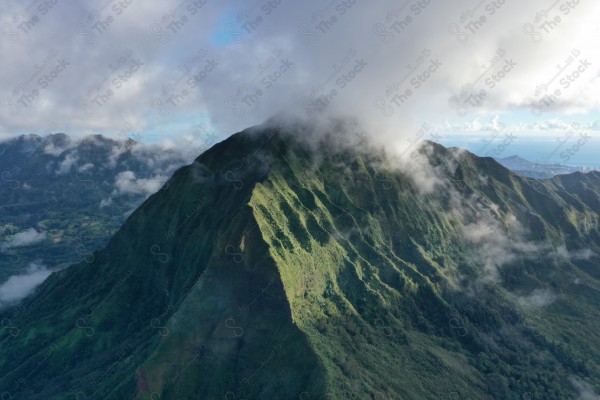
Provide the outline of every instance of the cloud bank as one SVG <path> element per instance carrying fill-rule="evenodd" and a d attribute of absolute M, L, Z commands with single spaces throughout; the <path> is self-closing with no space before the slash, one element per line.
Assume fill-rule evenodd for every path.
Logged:
<path fill-rule="evenodd" d="M 53 272 L 49 270 L 44 266 L 36 263 L 31 263 L 28 268 L 23 274 L 11 276 L 7 281 L 0 285 L 0 307 L 18 302 L 32 293 L 38 285 L 39 285 Z"/>
<path fill-rule="evenodd" d="M 133 171 L 125 171 L 119 173 L 115 179 L 116 193 L 114 194 L 150 194 L 156 192 L 163 185 L 167 178 L 162 179 L 158 178 L 149 179 L 141 178 L 137 179 Z"/>
<path fill-rule="evenodd" d="M 38 243 L 42 241 L 46 238 L 46 232 L 42 231 L 38 231 L 34 228 L 30 228 L 26 230 L 13 235 L 8 238 L 0 245 L 0 249 L 4 251 L 8 249 L 27 246 L 32 245 Z"/>
<path fill-rule="evenodd" d="M 600 395 L 596 394 L 593 386 L 587 382 L 584 381 L 579 378 L 575 377 L 571 377 L 570 381 L 572 385 L 576 388 L 579 393 L 581 400 L 600 400 Z"/>
<path fill-rule="evenodd" d="M 409 0 L 405 2 L 350 0 L 317 1 L 264 0 L 219 2 L 212 0 L 160 0 L 155 2 L 104 0 L 46 3 L 35 0 L 28 7 L 16 0 L 0 4 L 3 27 L 0 53 L 11 54 L 0 78 L 1 95 L 0 124 L 6 134 L 55 130 L 79 133 L 143 133 L 149 139 L 170 135 L 199 138 L 206 143 L 262 121 L 282 110 L 296 109 L 310 117 L 325 114 L 356 115 L 368 122 L 375 136 L 401 144 L 426 121 L 432 124 L 460 124 L 491 113 L 537 120 L 576 114 L 589 118 L 598 110 L 600 54 L 595 50 L 599 33 L 595 17 L 600 10 L 599 2 L 562 3 L 554 7 L 546 0 L 523 2 Z"/>

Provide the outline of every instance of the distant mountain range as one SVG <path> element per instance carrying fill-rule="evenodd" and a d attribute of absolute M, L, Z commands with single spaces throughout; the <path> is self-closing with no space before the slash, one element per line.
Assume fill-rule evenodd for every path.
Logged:
<path fill-rule="evenodd" d="M 84 260 L 91 263 L 93 250 L 103 247 L 134 209 L 160 188 L 175 169 L 190 161 L 179 150 L 141 144 L 131 140 L 119 141 L 100 136 L 73 138 L 63 134 L 53 134 L 48 136 L 24 135 L 0 143 L 0 307 L 19 299 L 54 270 Z"/>
<path fill-rule="evenodd" d="M 521 175 L 538 179 L 548 179 L 558 175 L 562 175 L 577 172 L 589 172 L 595 170 L 587 167 L 577 167 L 554 164 L 547 164 L 531 162 L 519 156 L 513 155 L 514 156 L 496 159 L 502 165 Z"/>
<path fill-rule="evenodd" d="M 363 142 L 360 136 L 341 136 L 345 126 L 341 121 L 323 131 L 309 124 L 283 127 L 270 123 L 235 134 L 202 154 L 190 165 L 176 171 L 166 184 L 133 212 L 103 250 L 93 253 L 91 258 L 54 273 L 21 306 L 0 310 L 0 393 L 4 399 L 301 399 L 590 399 L 600 386 L 600 172 L 566 174 L 543 181 L 517 175 L 493 160 L 425 141 L 409 159 L 396 158 Z M 120 192 L 115 180 L 96 178 L 92 190 L 103 190 L 98 199 Z M 40 220 L 49 239 L 59 223 L 37 216 L 22 227 Z M 71 185 L 84 185 L 76 174 L 86 163 L 70 168 Z M 54 175 L 62 170 L 66 155 L 46 168 Z M 15 173 L 11 178 L 34 187 L 37 183 Z M 76 201 L 67 193 L 58 202 Z"/>

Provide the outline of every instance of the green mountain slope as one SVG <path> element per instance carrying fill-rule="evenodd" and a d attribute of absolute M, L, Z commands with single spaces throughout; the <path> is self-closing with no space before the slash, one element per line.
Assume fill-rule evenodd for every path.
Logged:
<path fill-rule="evenodd" d="M 599 251 L 600 173 L 574 174 L 541 182 L 519 177 L 492 160 L 427 142 L 405 168 L 396 168 L 397 161 L 380 151 L 342 145 L 345 139 L 332 134 L 311 145 L 300 139 L 303 129 L 261 126 L 236 134 L 202 154 L 193 164 L 177 171 L 165 187 L 134 212 L 104 250 L 94 253 L 94 262 L 78 264 L 52 275 L 33 297 L 19 307 L 0 313 L 0 391 L 5 398 L 52 399 L 424 399 L 572 399 L 600 385 L 599 290 Z"/>

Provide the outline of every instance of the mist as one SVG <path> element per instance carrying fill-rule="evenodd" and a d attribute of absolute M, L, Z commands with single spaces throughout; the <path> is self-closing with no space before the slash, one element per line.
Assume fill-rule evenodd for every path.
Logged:
<path fill-rule="evenodd" d="M 0 308 L 5 306 L 14 304 L 22 300 L 34 292 L 35 288 L 41 284 L 52 272 L 44 265 L 36 263 L 31 263 L 26 271 L 22 274 L 12 276 L 0 286 Z"/>
<path fill-rule="evenodd" d="M 320 115 L 358 118 L 371 137 L 391 147 L 404 148 L 414 141 L 425 123 L 443 130 L 464 126 L 476 127 L 480 135 L 487 135 L 481 119 L 514 120 L 514 115 L 524 115 L 544 121 L 567 115 L 583 115 L 597 109 L 599 54 L 594 51 L 598 32 L 593 16 L 597 15 L 600 5 L 593 2 L 579 4 L 574 9 L 552 11 L 563 19 L 557 30 L 545 32 L 543 27 L 534 26 L 535 36 L 526 29 L 547 5 L 543 0 L 524 3 L 490 1 L 482 3 L 464 0 L 449 3 L 430 0 L 364 2 L 356 0 L 294 2 L 287 0 L 246 2 L 241 0 L 224 3 L 207 0 L 140 2 L 59 2 L 48 10 L 26 10 L 15 0 L 2 3 L 2 14 L 7 27 L 6 40 L 0 41 L 0 51 L 12 57 L 0 79 L 3 89 L 0 117 L 3 136 L 27 132 L 63 131 L 78 135 L 86 133 L 138 135 L 141 141 L 196 137 L 210 143 L 287 110 L 314 118 Z M 586 69 L 574 80 L 551 82 L 549 90 L 562 89 L 561 95 L 549 105 L 540 104 L 539 86 L 548 82 L 559 64 Z M 35 12 L 40 20 L 34 27 L 23 23 Z"/>

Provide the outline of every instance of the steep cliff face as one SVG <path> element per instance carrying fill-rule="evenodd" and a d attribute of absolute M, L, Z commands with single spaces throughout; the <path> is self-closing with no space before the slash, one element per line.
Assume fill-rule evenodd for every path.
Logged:
<path fill-rule="evenodd" d="M 105 249 L 96 253 L 92 264 L 76 264 L 54 275 L 21 307 L 4 311 L 0 343 L 0 389 L 13 398 L 268 399 L 283 399 L 576 398 L 578 389 L 600 383 L 599 321 L 600 187 L 600 174 L 577 174 L 541 181 L 520 178 L 492 160 L 427 142 L 408 163 L 362 147 L 340 146 L 335 134 L 310 145 L 292 131 L 263 126 L 238 133 L 204 153 L 191 165 L 178 170 L 166 185 L 133 213 Z"/>

